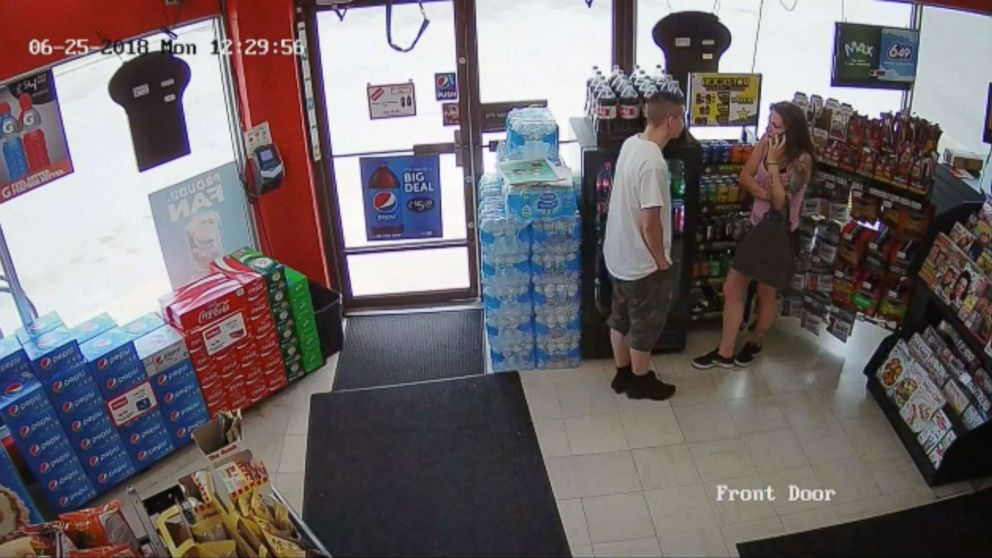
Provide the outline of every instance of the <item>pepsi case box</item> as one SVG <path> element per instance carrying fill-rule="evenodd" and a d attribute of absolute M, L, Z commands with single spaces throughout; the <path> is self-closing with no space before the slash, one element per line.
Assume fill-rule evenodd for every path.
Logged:
<path fill-rule="evenodd" d="M 112 428 L 108 430 L 100 430 L 92 433 L 88 436 L 72 441 L 75 450 L 80 460 L 85 461 L 94 454 L 102 452 L 111 447 L 118 446 L 123 447 L 123 442 L 117 429 Z"/>
<path fill-rule="evenodd" d="M 0 414 L 5 425 L 13 432 L 21 432 L 21 427 L 28 427 L 29 431 L 25 431 L 23 438 L 39 432 L 42 428 L 38 421 L 47 416 L 55 419 L 54 410 L 48 400 L 40 382 L 27 372 L 23 372 L 17 375 L 5 378 L 0 383 L 2 387 L 0 394 Z"/>
<path fill-rule="evenodd" d="M 76 399 L 80 393 L 91 392 L 99 399 L 102 407 L 102 399 L 97 391 L 97 386 L 90 375 L 88 366 L 84 364 L 79 364 L 64 369 L 40 379 L 47 395 L 53 406 L 57 408 L 65 401 Z"/>
<path fill-rule="evenodd" d="M 17 376 L 23 373 L 29 373 L 31 369 L 27 356 L 19 340 L 14 337 L 5 337 L 0 340 L 0 378 Z"/>
<path fill-rule="evenodd" d="M 180 332 L 171 326 L 163 325 L 155 330 L 138 338 L 134 342 L 137 357 L 142 362 L 145 372 L 148 377 L 154 376 L 161 372 L 172 369 L 177 365 L 188 361 L 190 357 L 186 345 L 185 340 Z"/>
<path fill-rule="evenodd" d="M 197 393 L 194 397 L 188 398 L 184 404 L 175 406 L 170 409 L 162 408 L 169 434 L 176 448 L 184 446 L 191 441 L 191 432 L 201 425 L 209 421 L 209 414 L 201 396 Z"/>
<path fill-rule="evenodd" d="M 128 453 L 137 470 L 141 471 L 173 451 L 174 447 L 162 414 L 157 410 L 126 425 L 119 430 Z"/>
<path fill-rule="evenodd" d="M 73 510 L 95 497 L 96 493 L 91 481 L 77 461 L 75 466 L 60 471 L 43 482 L 38 480 L 43 493 L 56 512 L 60 513 Z"/>
<path fill-rule="evenodd" d="M 39 377 L 43 377 L 47 375 L 83 362 L 83 356 L 80 347 L 73 334 L 63 326 L 59 326 L 22 345 L 31 364 L 32 371 Z"/>
<path fill-rule="evenodd" d="M 182 404 L 188 399 L 193 397 L 202 399 L 200 386 L 190 361 L 185 361 L 171 369 L 156 375 L 150 381 L 153 390 L 160 406 L 167 408 Z"/>
<path fill-rule="evenodd" d="M 100 407 L 86 411 L 62 415 L 60 418 L 70 441 L 75 444 L 85 438 L 92 438 L 106 431 L 113 431 L 114 427 L 109 418 L 101 403 Z"/>
<path fill-rule="evenodd" d="M 138 419 L 154 412 L 158 407 L 157 399 L 149 382 L 144 381 L 121 394 L 115 398 L 107 400 L 106 407 L 113 424 L 119 429 L 134 422 Z"/>
<path fill-rule="evenodd" d="M 107 445 L 101 451 L 95 452 L 87 458 L 81 458 L 85 470 L 98 493 L 102 493 L 135 474 L 136 470 L 127 451 L 121 442 L 113 445 Z"/>
<path fill-rule="evenodd" d="M 53 431 L 44 436 L 34 436 L 30 438 L 21 440 L 17 445 L 29 467 L 36 473 L 46 473 L 67 466 L 71 466 L 76 459 L 76 455 L 64 432 L 58 431 Z"/>
<path fill-rule="evenodd" d="M 114 328 L 118 325 L 108 314 L 104 313 L 89 320 L 70 329 L 70 333 L 76 338 L 77 342 L 81 344 L 106 331 Z"/>
<path fill-rule="evenodd" d="M 162 327 L 165 323 L 164 319 L 158 314 L 153 312 L 140 317 L 120 327 L 120 329 L 133 338 L 137 338 L 145 335 Z"/>
<path fill-rule="evenodd" d="M 53 312 L 39 317 L 26 327 L 18 328 L 15 332 L 15 336 L 22 345 L 36 338 L 42 334 L 65 325 L 57 313 Z"/>
<path fill-rule="evenodd" d="M 133 343 L 134 337 L 121 328 L 115 328 L 104 332 L 81 345 L 80 349 L 84 359 L 90 366 L 94 378 L 98 379 L 100 375 L 115 371 L 116 369 L 129 367 L 139 360 Z"/>

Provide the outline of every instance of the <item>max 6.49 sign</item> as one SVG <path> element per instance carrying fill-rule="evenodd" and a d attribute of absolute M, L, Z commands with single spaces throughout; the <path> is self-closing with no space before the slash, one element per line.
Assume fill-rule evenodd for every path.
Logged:
<path fill-rule="evenodd" d="M 365 209 L 367 240 L 372 241 L 434 238 L 443 237 L 439 169 L 439 156 L 421 156 L 361 157 L 360 164 Z"/>
<path fill-rule="evenodd" d="M 918 59 L 920 32 L 916 30 L 847 23 L 836 23 L 833 61 L 832 86 L 843 86 L 908 90 L 915 81 Z"/>

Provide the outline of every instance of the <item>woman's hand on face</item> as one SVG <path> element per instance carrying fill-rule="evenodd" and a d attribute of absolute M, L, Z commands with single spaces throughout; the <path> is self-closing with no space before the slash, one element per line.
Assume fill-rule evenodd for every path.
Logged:
<path fill-rule="evenodd" d="M 766 165 L 779 165 L 783 162 L 786 142 L 786 138 L 783 134 L 782 136 L 773 136 L 768 139 L 768 149 L 766 157 Z"/>

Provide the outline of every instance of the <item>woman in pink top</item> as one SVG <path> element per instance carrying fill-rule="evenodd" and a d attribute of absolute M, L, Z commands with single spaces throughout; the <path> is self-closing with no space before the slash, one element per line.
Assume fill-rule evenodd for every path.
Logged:
<path fill-rule="evenodd" d="M 794 103 L 783 102 L 772 105 L 766 132 L 750 156 L 739 178 L 739 183 L 754 199 L 751 218 L 754 224 L 760 222 L 771 208 L 781 211 L 788 211 L 791 231 L 797 230 L 804 193 L 812 173 L 814 158 L 814 149 L 803 111 Z M 723 286 L 724 302 L 722 337 L 718 348 L 691 361 L 696 368 L 747 366 L 761 353 L 763 337 L 772 326 L 777 316 L 778 308 L 776 288 L 759 281 L 757 291 L 758 299 L 757 324 L 749 340 L 738 353 L 734 352 L 737 334 L 743 319 L 746 292 L 751 278 L 731 268 Z"/>

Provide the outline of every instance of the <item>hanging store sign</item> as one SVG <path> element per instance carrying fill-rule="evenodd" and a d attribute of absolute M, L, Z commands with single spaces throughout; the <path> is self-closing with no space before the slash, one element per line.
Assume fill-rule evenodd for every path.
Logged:
<path fill-rule="evenodd" d="M 417 115 L 416 106 L 415 88 L 412 81 L 404 84 L 367 85 L 367 91 L 370 119 L 374 120 L 381 119 L 413 116 Z"/>
<path fill-rule="evenodd" d="M 439 155 L 415 156 L 361 157 L 360 164 L 365 209 L 367 240 L 372 241 L 435 238 L 443 237 L 439 164 Z"/>
<path fill-rule="evenodd" d="M 435 73 L 435 88 L 436 100 L 440 101 L 447 100 L 456 100 L 458 96 L 456 73 Z"/>
<path fill-rule="evenodd" d="M 460 125 L 460 105 L 456 102 L 442 104 L 443 126 L 456 126 Z"/>
<path fill-rule="evenodd" d="M 758 126 L 758 113 L 760 106 L 761 74 L 736 74 L 701 72 L 690 74 L 689 99 L 690 120 L 689 124 L 693 126 Z"/>
<path fill-rule="evenodd" d="M 0 159 L 0 204 L 13 198 L 73 172 L 73 168 L 64 132 L 61 114 L 52 71 L 45 71 L 11 83 L 0 89 L 0 145 L 2 152 Z"/>
<path fill-rule="evenodd" d="M 175 289 L 210 274 L 209 263 L 240 247 L 254 245 L 248 223 L 247 207 L 243 186 L 239 177 L 236 164 L 232 162 L 150 194 L 149 201 L 171 287 Z"/>
<path fill-rule="evenodd" d="M 835 26 L 835 34 L 831 86 L 841 86 L 908 90 L 915 81 L 919 50 L 920 32 L 916 30 L 837 22 Z"/>

